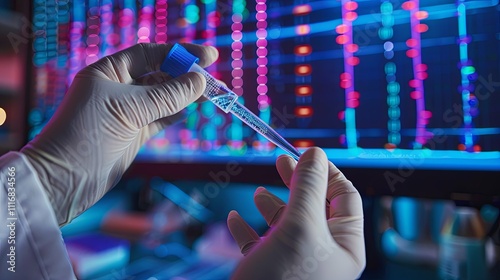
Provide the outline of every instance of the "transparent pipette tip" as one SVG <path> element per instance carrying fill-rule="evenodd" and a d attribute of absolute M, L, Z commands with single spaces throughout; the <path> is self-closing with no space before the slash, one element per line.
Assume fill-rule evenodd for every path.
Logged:
<path fill-rule="evenodd" d="M 294 159 L 298 160 L 300 156 L 300 152 L 292 145 L 266 123 L 247 108 L 238 102 L 235 102 L 229 111 L 236 116 L 246 124 L 270 141 L 283 150 L 291 155 Z"/>
<path fill-rule="evenodd" d="M 238 96 L 197 64 L 199 59 L 187 51 L 185 48 L 178 44 L 174 44 L 161 66 L 160 69 L 174 77 L 176 77 L 191 71 L 199 72 L 205 76 L 207 84 L 203 95 L 226 113 L 230 112 L 268 140 L 288 153 L 295 159 L 298 160 L 300 156 L 300 152 L 261 119 L 254 114 L 244 106 L 237 102 Z"/>

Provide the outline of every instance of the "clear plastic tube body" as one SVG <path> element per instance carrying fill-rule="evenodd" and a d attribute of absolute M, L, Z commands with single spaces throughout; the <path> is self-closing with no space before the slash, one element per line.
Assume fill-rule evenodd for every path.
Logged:
<path fill-rule="evenodd" d="M 206 79 L 206 88 L 203 95 L 223 111 L 226 113 L 231 113 L 237 117 L 253 129 L 271 142 L 291 155 L 294 159 L 298 160 L 300 156 L 300 152 L 273 129 L 251 111 L 237 101 L 238 95 L 233 92 L 217 80 L 205 70 L 196 63 L 191 66 L 189 72 L 197 72 L 203 74 Z"/>

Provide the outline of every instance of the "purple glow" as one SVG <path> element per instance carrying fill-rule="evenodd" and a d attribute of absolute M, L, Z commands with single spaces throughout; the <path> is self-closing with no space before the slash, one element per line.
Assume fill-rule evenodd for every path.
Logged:
<path fill-rule="evenodd" d="M 256 53 L 258 57 L 256 61 L 258 67 L 256 71 L 258 75 L 257 80 L 257 92 L 259 95 L 258 99 L 259 103 L 259 110 L 265 110 L 270 105 L 266 102 L 270 101 L 259 96 L 266 96 L 268 91 L 267 82 L 267 67 L 268 61 L 267 56 L 268 52 L 266 47 L 267 47 L 267 13 L 267 5 L 265 4 L 266 0 L 257 0 L 256 5 L 256 13 L 255 17 L 257 21 L 256 25 L 257 29 L 255 34 L 256 34 L 257 39 L 256 43 L 257 49 Z"/>
<path fill-rule="evenodd" d="M 415 51 L 415 55 L 412 55 L 412 61 L 414 72 L 414 80 L 410 81 L 410 86 L 414 87 L 416 91 L 420 93 L 415 99 L 416 103 L 416 112 L 417 116 L 416 129 L 416 135 L 415 142 L 416 142 L 422 145 L 426 143 L 428 135 L 426 132 L 426 125 L 430 117 L 425 108 L 425 93 L 423 84 L 423 80 L 427 77 L 421 74 L 420 68 L 422 64 L 421 51 L 421 36 L 418 28 L 420 21 L 415 14 L 419 11 L 419 0 L 413 0 L 414 5 L 410 5 L 411 36 L 412 41 L 414 44 L 409 51 Z"/>
<path fill-rule="evenodd" d="M 338 28 L 345 32 L 337 37 L 337 42 L 343 45 L 344 69 L 344 75 L 350 77 L 350 79 L 341 81 L 341 87 L 345 89 L 345 104 L 346 102 L 345 117 L 346 129 L 345 142 L 348 148 L 357 148 L 357 141 L 355 117 L 355 109 L 359 104 L 358 99 L 353 99 L 349 98 L 349 94 L 355 91 L 354 84 L 354 66 L 359 63 L 359 59 L 356 58 L 351 51 L 348 43 L 353 41 L 352 21 L 356 20 L 357 16 L 355 11 L 357 7 L 357 2 L 346 0 L 342 0 L 342 26 L 338 26 Z"/>

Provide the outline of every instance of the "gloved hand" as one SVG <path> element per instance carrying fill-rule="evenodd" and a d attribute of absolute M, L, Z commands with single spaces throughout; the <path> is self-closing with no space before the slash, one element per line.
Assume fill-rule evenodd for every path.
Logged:
<path fill-rule="evenodd" d="M 138 44 L 127 49 L 103 58 L 81 70 L 75 77 L 63 101 L 50 121 L 38 135 L 21 150 L 32 164 L 52 205 L 59 224 L 64 225 L 91 206 L 116 184 L 135 157 L 141 146 L 151 137 L 166 127 L 182 118 L 181 110 L 201 97 L 206 85 L 205 77 L 197 73 L 189 73 L 172 80 L 167 75 L 157 71 L 172 46 L 163 44 Z M 199 45 L 183 44 L 189 51 L 200 58 L 200 66 L 205 67 L 217 60 L 218 54 L 216 48 Z"/>
<path fill-rule="evenodd" d="M 231 233 L 245 256 L 234 272 L 233 279 L 268 279 L 291 280 L 354 279 L 358 278 L 366 265 L 363 232 L 363 212 L 361 199 L 359 194 L 352 184 L 326 157 L 325 153 L 320 148 L 309 148 L 300 158 L 298 164 L 289 156 L 280 156 L 276 164 L 279 173 L 284 182 L 290 189 L 290 198 L 288 206 L 281 200 L 262 187 L 257 188 L 254 197 L 255 204 L 271 228 L 262 238 L 254 231 L 234 210 L 229 213 L 227 222 Z M 325 212 L 325 197 L 330 201 Z"/>

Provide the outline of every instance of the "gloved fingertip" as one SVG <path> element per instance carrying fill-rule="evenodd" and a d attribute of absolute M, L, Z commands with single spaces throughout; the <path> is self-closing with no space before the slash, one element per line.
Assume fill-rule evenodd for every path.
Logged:
<path fill-rule="evenodd" d="M 200 94 L 196 97 L 199 98 L 205 89 L 206 85 L 206 79 L 203 75 L 203 74 L 196 72 L 190 72 L 185 75 L 188 77 L 191 82 L 193 86 L 193 91 Z"/>
<path fill-rule="evenodd" d="M 295 162 L 295 158 L 294 160 L 291 156 L 283 154 L 283 155 L 278 156 L 277 160 L 275 161 L 280 162 L 288 161 Z"/>
<path fill-rule="evenodd" d="M 260 192 L 256 192 L 254 196 L 254 201 L 257 208 L 266 221 L 269 226 L 275 225 L 284 209 L 286 205 L 286 203 L 263 187 Z"/>
<path fill-rule="evenodd" d="M 286 155 L 281 155 L 283 156 L 279 156 L 276 162 L 276 166 L 277 170 L 280 175 L 281 178 L 285 185 L 289 188 L 291 187 L 291 182 L 294 170 L 297 164 L 297 161 L 291 157 Z"/>
<path fill-rule="evenodd" d="M 197 63 L 203 68 L 204 68 L 210 65 L 216 61 L 217 60 L 219 56 L 219 52 L 218 51 L 215 47 L 206 45 L 193 44 L 189 43 L 181 43 L 188 51 L 200 59 L 201 60 Z"/>
<path fill-rule="evenodd" d="M 228 215 L 228 219 L 237 217 L 238 215 L 239 217 L 239 213 L 235 210 L 231 210 Z"/>
<path fill-rule="evenodd" d="M 259 186 L 254 193 L 254 196 L 259 194 L 265 191 L 267 191 L 267 189 L 265 187 Z"/>
<path fill-rule="evenodd" d="M 215 47 L 211 46 L 206 46 L 207 48 L 207 52 L 209 53 L 210 57 L 214 58 L 215 61 L 218 58 L 219 54 L 218 50 Z"/>
<path fill-rule="evenodd" d="M 304 152 L 300 158 L 298 163 L 297 166 L 298 169 L 306 168 L 307 169 L 311 167 L 321 172 L 326 172 L 328 169 L 328 159 L 325 152 L 320 148 L 318 147 L 311 147 Z"/>
<path fill-rule="evenodd" d="M 278 197 L 270 192 L 265 188 L 264 187 L 260 187 L 255 191 L 254 196 L 254 201 L 256 205 L 259 210 L 263 210 L 263 215 L 265 215 L 264 213 L 272 212 L 276 212 L 277 211 L 283 206 L 285 206 L 285 202 L 284 202 Z"/>
<path fill-rule="evenodd" d="M 314 146 L 309 148 L 302 154 L 301 159 L 304 158 L 322 158 L 326 159 L 327 158 L 326 154 L 322 148 Z"/>
<path fill-rule="evenodd" d="M 217 60 L 219 56 L 219 52 L 218 51 L 215 47 L 207 45 L 202 45 L 202 53 L 200 57 L 199 65 L 204 68 L 213 63 Z"/>
<path fill-rule="evenodd" d="M 256 242 L 261 239 L 259 236 L 238 213 L 237 211 L 233 210 L 228 214 L 227 224 L 230 232 L 240 248 L 241 252 L 245 254 L 244 252 L 248 251 L 251 246 L 247 246 Z"/>
<path fill-rule="evenodd" d="M 257 207 L 259 208 L 259 205 L 269 203 L 273 196 L 268 190 L 263 187 L 258 187 L 254 194 L 254 201 Z"/>

